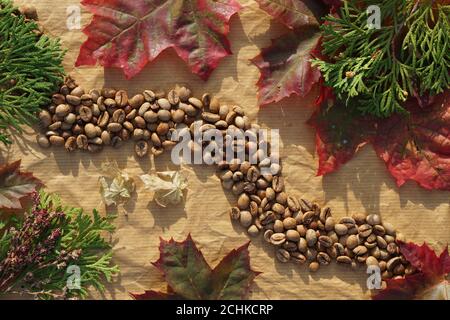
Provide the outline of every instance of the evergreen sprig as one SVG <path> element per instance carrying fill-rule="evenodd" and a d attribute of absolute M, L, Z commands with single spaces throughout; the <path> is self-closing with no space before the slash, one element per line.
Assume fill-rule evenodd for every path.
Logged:
<path fill-rule="evenodd" d="M 317 59 L 312 62 L 322 71 L 326 85 L 332 87 L 339 98 L 346 101 L 348 106 L 359 109 L 363 113 L 369 113 L 383 118 L 397 112 L 405 112 L 402 104 L 409 96 L 433 96 L 449 88 L 450 78 L 450 4 L 441 0 L 348 0 L 343 2 L 338 15 L 328 15 L 322 28 L 324 34 L 323 43 L 323 54 L 329 58 L 322 60 Z M 379 6 L 381 15 L 381 29 L 369 29 L 367 8 L 371 5 Z"/>
<path fill-rule="evenodd" d="M 35 205 L 23 219 L 15 219 L 9 222 L 0 237 L 0 294 L 13 293 L 31 294 L 41 299 L 53 299 L 84 298 L 88 296 L 88 289 L 92 286 L 102 293 L 104 289 L 103 280 L 111 281 L 113 275 L 119 272 L 118 267 L 111 264 L 111 247 L 104 237 L 105 233 L 111 233 L 116 229 L 112 223 L 114 216 L 101 217 L 95 209 L 92 217 L 83 213 L 82 209 L 77 208 L 63 207 L 58 196 L 42 192 L 34 197 Z M 74 279 L 68 268 L 75 265 L 79 270 L 80 288 L 71 288 L 67 283 Z"/>
<path fill-rule="evenodd" d="M 32 123 L 41 107 L 49 103 L 51 94 L 56 89 L 63 79 L 64 70 L 62 64 L 64 53 L 60 46 L 59 40 L 50 38 L 37 32 L 38 26 L 34 21 L 28 20 L 15 8 L 9 0 L 0 0 L 0 141 L 4 143 L 12 143 L 4 131 L 9 128 L 14 128 L 20 132 L 20 125 Z"/>

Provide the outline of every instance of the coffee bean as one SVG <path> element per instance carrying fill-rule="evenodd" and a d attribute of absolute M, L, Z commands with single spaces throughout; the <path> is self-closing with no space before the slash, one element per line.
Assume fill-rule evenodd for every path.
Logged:
<path fill-rule="evenodd" d="M 322 246 L 326 248 L 330 248 L 333 244 L 333 242 L 331 238 L 327 236 L 321 235 L 318 240 L 321 246 Z"/>
<path fill-rule="evenodd" d="M 61 104 L 56 107 L 55 112 L 56 116 L 60 117 L 61 118 L 65 117 L 66 115 L 70 113 L 71 109 L 71 107 L 69 105 L 65 104 Z"/>
<path fill-rule="evenodd" d="M 347 234 L 348 230 L 348 228 L 343 224 L 336 224 L 335 227 L 335 232 L 340 236 Z"/>
<path fill-rule="evenodd" d="M 322 265 L 329 265 L 331 261 L 331 259 L 330 257 L 327 253 L 323 252 L 319 252 L 317 256 L 317 261 Z"/>
<path fill-rule="evenodd" d="M 37 142 L 41 148 L 46 148 L 50 147 L 50 142 L 48 138 L 45 135 L 39 134 L 36 137 Z"/>
<path fill-rule="evenodd" d="M 331 209 L 329 207 L 325 207 L 327 208 L 322 209 L 319 216 L 321 222 L 325 224 L 327 219 L 330 217 L 331 217 Z"/>
<path fill-rule="evenodd" d="M 243 210 L 248 208 L 250 203 L 250 199 L 248 195 L 244 193 L 239 196 L 237 205 L 239 208 L 239 209 Z"/>
<path fill-rule="evenodd" d="M 274 233 L 270 238 L 270 242 L 274 245 L 281 245 L 286 241 L 286 237 L 284 233 Z"/>
<path fill-rule="evenodd" d="M 192 97 L 188 99 L 189 103 L 194 106 L 194 107 L 199 109 L 203 108 L 203 104 L 202 101 L 194 97 Z"/>
<path fill-rule="evenodd" d="M 40 110 L 39 116 L 40 124 L 44 129 L 48 127 L 52 122 L 51 116 L 49 112 L 46 110 L 42 110 L 41 112 Z"/>
<path fill-rule="evenodd" d="M 288 217 L 283 220 L 283 225 L 286 230 L 291 229 L 295 229 L 296 227 L 296 221 L 295 219 L 291 217 Z"/>
<path fill-rule="evenodd" d="M 271 241 L 271 237 L 274 233 L 274 231 L 269 229 L 265 231 L 263 237 L 266 242 L 270 243 Z"/>
<path fill-rule="evenodd" d="M 276 193 L 280 192 L 284 190 L 284 181 L 283 177 L 278 176 L 274 176 L 272 182 L 272 187 Z"/>
<path fill-rule="evenodd" d="M 72 152 L 73 151 L 77 148 L 77 144 L 76 139 L 74 136 L 69 136 L 65 142 L 65 147 L 66 151 Z"/>
<path fill-rule="evenodd" d="M 384 236 L 386 233 L 385 228 L 381 225 L 374 225 L 373 228 L 373 233 L 378 236 Z"/>
<path fill-rule="evenodd" d="M 252 225 L 247 229 L 248 234 L 252 237 L 257 237 L 255 236 L 259 235 L 259 230 L 257 226 L 256 225 Z"/>
<path fill-rule="evenodd" d="M 210 123 L 215 123 L 220 120 L 220 116 L 216 114 L 208 112 L 203 112 L 201 115 L 202 119 Z"/>
<path fill-rule="evenodd" d="M 280 220 L 275 220 L 274 223 L 273 228 L 274 232 L 279 233 L 284 232 L 284 226 L 282 221 Z"/>
<path fill-rule="evenodd" d="M 315 230 L 309 229 L 308 229 L 306 233 L 306 240 L 309 247 L 311 247 L 315 245 L 317 241 L 317 236 Z"/>
<path fill-rule="evenodd" d="M 77 106 L 80 105 L 81 101 L 81 98 L 77 96 L 73 95 L 67 95 L 65 98 L 67 103 L 73 106 Z"/>
<path fill-rule="evenodd" d="M 372 225 L 377 225 L 381 223 L 381 217 L 379 215 L 375 214 L 371 214 L 367 216 L 366 220 L 368 224 L 374 226 Z"/>
<path fill-rule="evenodd" d="M 77 97 L 81 97 L 84 93 L 85 95 L 85 90 L 81 87 L 79 86 L 77 86 L 71 90 L 70 94 Z"/>
<path fill-rule="evenodd" d="M 233 111 L 230 111 L 226 116 L 224 120 L 229 124 L 229 125 L 234 123 L 236 116 L 237 118 L 237 113 Z"/>
<path fill-rule="evenodd" d="M 368 258 L 367 256 L 366 262 L 365 260 L 367 266 L 379 266 L 378 261 L 375 257 L 371 256 L 369 256 Z"/>
<path fill-rule="evenodd" d="M 392 255 L 395 254 L 397 254 L 399 250 L 397 244 L 393 242 L 391 243 L 389 243 L 386 248 L 387 252 Z"/>
<path fill-rule="evenodd" d="M 354 249 L 355 248 L 358 246 L 359 242 L 358 236 L 354 235 L 349 235 L 347 238 L 346 242 L 346 246 L 350 249 Z"/>
<path fill-rule="evenodd" d="M 300 239 L 300 234 L 295 230 L 291 229 L 286 231 L 286 236 L 287 240 L 295 242 L 298 242 Z"/>
<path fill-rule="evenodd" d="M 360 245 L 358 246 L 357 247 L 353 249 L 353 253 L 358 256 L 361 256 L 367 253 L 368 250 L 367 249 L 365 246 Z"/>
<path fill-rule="evenodd" d="M 60 146 L 64 145 L 65 141 L 65 139 L 63 137 L 55 135 L 51 135 L 49 138 L 49 140 L 50 144 L 56 146 Z"/>
<path fill-rule="evenodd" d="M 361 237 L 367 238 L 372 232 L 372 226 L 368 224 L 363 224 L 358 227 L 358 232 Z"/>
<path fill-rule="evenodd" d="M 122 127 L 122 125 L 118 123 L 109 123 L 107 126 L 107 130 L 111 132 L 116 133 L 120 131 L 121 131 Z M 86 131 L 86 126 L 85 129 Z M 88 136 L 89 138 L 89 135 Z"/>
<path fill-rule="evenodd" d="M 116 107 L 116 102 L 115 100 L 111 98 L 108 98 L 103 101 L 105 102 L 103 102 L 106 107 L 110 109 Z"/>
<path fill-rule="evenodd" d="M 346 264 L 350 264 L 352 263 L 352 259 L 350 257 L 342 255 L 343 256 L 338 256 L 336 259 L 337 262 L 339 263 Z"/>
<path fill-rule="evenodd" d="M 317 272 L 320 266 L 318 262 L 314 261 L 310 263 L 309 266 L 309 270 L 312 272 Z"/>
<path fill-rule="evenodd" d="M 241 210 L 239 220 L 240 218 L 240 223 L 243 227 L 247 228 L 252 224 L 253 218 L 249 211 L 242 211 Z"/>
<path fill-rule="evenodd" d="M 124 108 L 128 103 L 128 96 L 126 91 L 122 90 L 118 90 L 115 94 L 115 96 L 114 98 L 117 106 L 121 108 Z"/>
<path fill-rule="evenodd" d="M 328 217 L 325 222 L 325 230 L 328 231 L 334 230 L 335 225 L 335 221 L 333 217 Z"/>
<path fill-rule="evenodd" d="M 282 206 L 282 205 L 278 203 L 274 203 L 272 206 L 272 211 L 273 211 L 278 214 L 283 214 L 285 210 L 284 206 Z"/>
<path fill-rule="evenodd" d="M 276 256 L 279 261 L 283 263 L 285 263 L 289 261 L 290 259 L 290 255 L 288 251 L 282 248 L 279 248 L 276 252 Z"/>
<path fill-rule="evenodd" d="M 401 258 L 399 257 L 396 257 L 392 258 L 388 261 L 387 262 L 386 266 L 388 271 L 392 272 L 394 269 L 396 267 L 401 264 Z"/>
<path fill-rule="evenodd" d="M 156 133 L 161 136 L 162 136 L 168 133 L 169 129 L 169 127 L 168 123 L 164 122 L 160 122 L 162 123 L 159 123 L 156 129 Z"/>
<path fill-rule="evenodd" d="M 343 224 L 349 229 L 355 226 L 355 220 L 353 218 L 349 217 L 345 217 L 341 218 L 339 223 L 342 224 Z"/>
<path fill-rule="evenodd" d="M 91 95 L 89 94 L 83 94 L 80 99 L 81 100 L 81 104 L 85 106 L 89 106 L 89 107 L 93 105 L 93 99 Z"/>

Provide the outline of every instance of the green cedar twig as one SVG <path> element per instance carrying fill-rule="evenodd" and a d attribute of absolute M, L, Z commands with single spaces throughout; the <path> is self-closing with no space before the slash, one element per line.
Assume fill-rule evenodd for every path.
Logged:
<path fill-rule="evenodd" d="M 406 0 L 350 0 L 344 1 L 339 16 L 330 14 L 322 28 L 324 33 L 323 52 L 330 61 L 314 60 L 313 64 L 319 67 L 324 77 L 326 85 L 333 87 L 339 98 L 347 101 L 347 105 L 357 108 L 363 113 L 369 113 L 383 118 L 397 112 L 404 112 L 403 103 L 409 96 L 433 96 L 449 88 L 450 80 L 450 7 L 438 1 Z M 369 29 L 366 8 L 371 5 L 380 6 L 381 20 L 381 29 Z"/>
<path fill-rule="evenodd" d="M 51 95 L 62 81 L 64 73 L 62 62 L 64 53 L 61 49 L 59 41 L 37 33 L 38 27 L 36 23 L 27 19 L 19 13 L 9 0 L 0 0 L 0 142 L 11 143 L 4 131 L 10 127 L 20 130 L 20 126 L 24 124 L 31 124 L 36 118 L 36 114 L 41 107 L 49 103 Z"/>
<path fill-rule="evenodd" d="M 82 209 L 63 207 L 57 196 L 42 192 L 34 197 L 34 206 L 24 218 L 11 221 L 0 236 L 0 294 L 14 293 L 29 294 L 41 299 L 53 299 L 84 298 L 88 296 L 88 288 L 92 286 L 100 292 L 104 290 L 103 280 L 111 281 L 113 275 L 119 272 L 118 267 L 111 264 L 111 247 L 104 237 L 104 232 L 111 233 L 116 229 L 112 223 L 113 216 L 102 217 L 94 210 L 92 217 L 83 213 Z M 80 271 L 80 288 L 71 288 L 68 284 L 68 280 L 73 275 L 67 272 L 69 266 L 76 266 Z"/>

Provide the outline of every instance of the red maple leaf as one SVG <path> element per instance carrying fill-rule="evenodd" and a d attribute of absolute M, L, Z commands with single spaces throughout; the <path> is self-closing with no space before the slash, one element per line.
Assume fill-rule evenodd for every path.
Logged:
<path fill-rule="evenodd" d="M 196 300 L 201 299 L 216 300 L 243 299 L 247 298 L 250 286 L 255 278 L 261 272 L 256 272 L 251 269 L 250 264 L 248 248 L 249 242 L 240 247 L 229 252 L 214 269 L 209 266 L 202 253 L 197 247 L 190 235 L 188 235 L 187 239 L 181 242 L 177 242 L 172 239 L 168 241 L 161 239 L 160 246 L 160 258 L 153 264 L 163 275 L 167 284 L 167 293 L 150 290 L 146 291 L 142 294 L 131 294 L 135 299 L 144 300 L 179 299 L 192 299 Z"/>
<path fill-rule="evenodd" d="M 82 4 L 94 15 L 90 24 L 85 27 L 83 31 L 88 37 L 81 47 L 76 66 L 87 65 L 95 65 L 97 61 L 105 67 L 115 67 L 122 68 L 126 77 L 131 78 L 140 72 L 148 62 L 152 61 L 163 51 L 172 47 L 176 52 L 189 66 L 193 72 L 199 75 L 202 79 L 206 80 L 222 58 L 231 54 L 229 41 L 226 37 L 229 32 L 229 19 L 242 8 L 236 0 L 135 0 L 131 1 L 123 0 L 82 0 Z"/>
<path fill-rule="evenodd" d="M 450 259 L 447 246 L 438 258 L 437 254 L 425 243 L 421 246 L 411 243 L 407 243 L 399 242 L 400 250 L 403 256 L 419 271 L 411 275 L 407 275 L 403 278 L 393 279 L 386 279 L 387 287 L 371 297 L 376 300 L 396 299 L 444 299 L 449 300 L 449 295 L 450 289 L 449 284 L 446 278 L 450 271 Z"/>
<path fill-rule="evenodd" d="M 32 193 L 43 185 L 43 183 L 29 172 L 24 172 L 20 170 L 21 161 L 19 160 L 14 162 L 2 164 L 0 166 L 0 213 L 11 212 L 18 212 L 25 208 L 31 198 Z"/>
<path fill-rule="evenodd" d="M 409 113 L 408 115 L 394 115 L 386 119 L 376 119 L 372 117 L 365 117 L 352 112 L 341 103 L 337 102 L 334 106 L 329 108 L 326 102 L 313 114 L 308 123 L 316 128 L 316 148 L 319 158 L 318 175 L 328 174 L 336 170 L 343 164 L 349 161 L 360 148 L 368 143 L 372 143 L 376 152 L 385 163 L 389 171 L 399 186 L 410 180 L 417 182 L 421 187 L 428 189 L 450 190 L 450 92 L 448 90 L 430 100 L 431 104 L 425 107 L 420 107 L 417 99 L 411 98 L 405 106 Z"/>

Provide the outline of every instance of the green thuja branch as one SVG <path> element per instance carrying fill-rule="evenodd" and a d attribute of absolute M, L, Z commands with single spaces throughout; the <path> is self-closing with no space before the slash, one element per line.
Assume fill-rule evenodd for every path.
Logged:
<path fill-rule="evenodd" d="M 31 124 L 41 107 L 49 103 L 51 94 L 62 81 L 64 73 L 62 63 L 64 53 L 61 49 L 59 42 L 37 32 L 38 27 L 35 22 L 26 20 L 11 3 L 9 0 L 0 0 L 0 141 L 4 143 L 11 143 L 5 132 L 7 128 L 14 128 L 20 131 L 20 126 L 24 124 Z"/>
<path fill-rule="evenodd" d="M 410 96 L 436 95 L 449 88 L 450 78 L 450 6 L 441 1 L 423 0 L 349 0 L 344 1 L 338 15 L 329 15 L 322 27 L 324 33 L 323 44 L 323 55 L 328 56 L 326 60 L 314 60 L 313 64 L 320 69 L 327 85 L 333 87 L 339 99 L 347 101 L 347 106 L 381 117 L 385 117 L 397 112 L 404 112 L 403 103 Z M 366 10 L 369 5 L 379 6 L 381 15 L 381 29 L 372 29 L 368 28 L 368 15 Z"/>
<path fill-rule="evenodd" d="M 101 292 L 104 290 L 103 281 L 112 281 L 112 276 L 119 272 L 119 268 L 111 263 L 112 254 L 110 244 L 104 237 L 115 230 L 112 220 L 113 216 L 101 217 L 95 209 L 92 216 L 85 214 L 82 209 L 76 208 L 64 207 L 57 196 L 42 192 L 34 195 L 34 205 L 23 219 L 17 219 L 9 222 L 0 232 L 0 294 L 15 293 L 30 294 L 42 299 L 53 299 L 84 298 L 88 296 L 88 290 L 91 286 Z M 74 274 L 69 271 L 77 269 L 78 274 Z M 76 276 L 80 283 L 73 282 Z"/>

